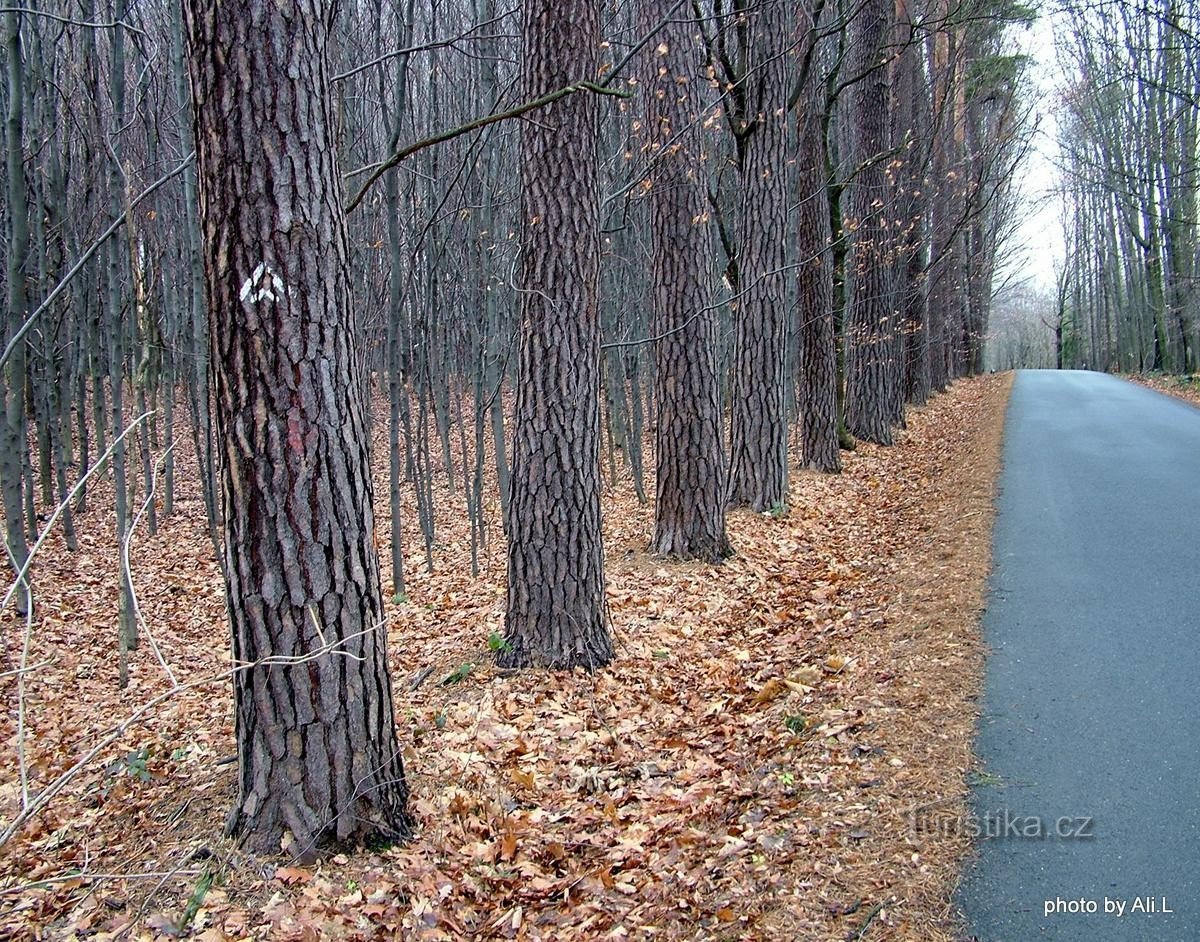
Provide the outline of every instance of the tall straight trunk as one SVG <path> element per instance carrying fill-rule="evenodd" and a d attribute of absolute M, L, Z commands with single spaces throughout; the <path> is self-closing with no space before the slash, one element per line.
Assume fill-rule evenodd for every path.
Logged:
<path fill-rule="evenodd" d="M 88 418 L 87 395 L 91 339 L 92 306 L 95 302 L 94 292 L 85 289 L 85 278 L 82 273 L 72 286 L 72 296 L 76 313 L 76 343 L 73 392 L 75 420 L 75 461 L 77 478 L 82 481 L 73 511 L 81 514 L 86 512 L 87 482 L 83 480 L 91 469 L 91 438 Z"/>
<path fill-rule="evenodd" d="M 827 169 L 829 165 L 824 124 L 825 90 L 818 67 L 817 50 L 808 48 L 818 42 L 817 24 L 813 16 L 814 0 L 803 0 L 799 17 L 801 33 L 810 61 L 797 112 L 798 260 L 798 323 L 800 375 L 800 417 L 802 461 L 806 468 L 832 474 L 841 470 L 838 430 L 839 420 L 836 333 L 834 324 L 831 237 Z"/>
<path fill-rule="evenodd" d="M 385 351 L 388 382 L 389 420 L 388 424 L 390 543 L 393 600 L 398 602 L 405 597 L 402 517 L 400 488 L 403 470 L 400 443 L 402 407 L 407 408 L 407 389 L 404 379 L 402 351 L 403 337 L 403 289 L 402 236 L 400 219 L 398 170 L 393 169 L 385 176 L 385 200 L 389 259 L 388 310 Z M 398 57 L 395 67 L 395 110 L 392 116 L 391 151 L 398 146 L 407 109 L 409 55 L 405 54 Z M 414 0 L 408 0 L 400 27 L 400 46 L 407 47 L 411 42 Z M 385 101 L 385 79 L 381 71 L 380 82 L 380 98 Z"/>
<path fill-rule="evenodd" d="M 651 245 L 651 285 L 657 374 L 655 443 L 656 447 L 657 489 L 652 552 L 716 562 L 732 554 L 725 528 L 724 462 L 714 347 L 716 315 L 709 288 L 711 265 L 708 227 L 703 224 L 707 208 L 705 156 L 700 124 L 707 84 L 699 73 L 700 53 L 696 23 L 670 17 L 673 0 L 644 0 L 643 23 L 649 29 L 666 19 L 657 44 L 646 57 L 644 92 L 647 156 L 651 163 L 648 198 Z"/>
<path fill-rule="evenodd" d="M 947 195 L 952 167 L 952 124 L 950 99 L 952 95 L 954 47 L 952 33 L 944 29 L 930 34 L 927 39 L 934 92 L 931 126 L 931 185 L 934 195 L 930 202 L 931 253 L 926 280 L 928 304 L 927 339 L 931 393 L 944 391 L 949 384 L 947 348 L 948 311 L 952 298 L 951 247 L 956 221 Z M 939 6 L 939 16 L 946 13 L 945 0 Z"/>
<path fill-rule="evenodd" d="M 481 276 L 486 284 L 484 300 L 484 390 L 488 398 L 488 406 L 503 527 L 507 533 L 508 509 L 511 487 L 504 423 L 504 386 L 508 345 L 505 331 L 511 324 L 504 314 L 499 285 L 507 282 L 507 271 L 501 271 L 498 249 L 500 242 L 495 231 L 497 197 L 503 186 L 503 169 L 498 160 L 487 160 L 485 168 L 483 206 L 480 218 L 481 236 L 484 241 Z M 482 101 L 488 110 L 495 110 L 499 101 L 500 87 L 497 72 L 498 53 L 491 39 L 485 41 L 480 64 Z M 495 0 L 478 0 L 478 22 L 490 21 L 495 14 Z"/>
<path fill-rule="evenodd" d="M 92 389 L 92 426 L 96 439 L 95 454 L 99 456 L 105 454 L 108 448 L 108 412 L 105 382 L 108 360 L 105 341 L 105 326 L 108 295 L 104 289 L 104 274 L 106 270 L 108 254 L 107 249 L 98 253 L 88 270 L 96 290 L 89 293 L 90 318 L 89 322 L 88 365 Z M 96 141 L 105 133 L 100 108 L 103 93 L 100 78 L 100 55 L 98 45 L 98 30 L 88 29 L 82 31 L 84 86 L 87 96 L 94 103 L 87 113 L 87 130 Z M 95 0 L 82 0 L 80 11 L 84 20 L 97 20 Z M 102 187 L 96 187 L 94 211 L 105 212 L 105 194 Z M 105 473 L 112 470 L 110 461 Z M 94 195 L 89 193 L 89 205 Z"/>
<path fill-rule="evenodd" d="M 966 256 L 964 260 L 965 274 L 965 290 L 967 301 L 965 328 L 964 370 L 966 375 L 976 375 L 982 371 L 983 351 L 986 327 L 986 297 L 990 292 L 991 271 L 988 261 L 988 236 L 989 208 L 979 204 L 987 185 L 982 165 L 982 120 L 977 103 L 969 101 L 964 112 L 965 150 L 964 157 L 967 217 L 963 234 Z"/>
<path fill-rule="evenodd" d="M 10 10 L 3 14 L 7 65 L 8 106 L 5 129 L 8 218 L 8 243 L 6 325 L 4 337 L 10 336 L 20 328 L 27 315 L 26 278 L 30 244 L 27 195 L 23 148 L 24 130 L 24 76 L 21 51 L 21 14 Z M 22 455 L 28 450 L 22 432 L 25 407 L 26 356 L 23 344 L 14 354 L 0 375 L 0 392 L 3 404 L 2 426 L 0 430 L 0 489 L 3 495 L 7 556 L 18 570 L 28 558 L 23 506 L 24 500 Z M 21 613 L 25 611 L 28 593 L 18 593 L 17 600 Z"/>
<path fill-rule="evenodd" d="M 1142 209 L 1142 215 L 1145 238 L 1140 243 L 1142 247 L 1145 282 L 1153 327 L 1153 356 L 1152 369 L 1158 371 L 1174 369 L 1168 342 L 1168 314 L 1159 226 L 1157 220 L 1158 215 L 1152 187 L 1148 187 L 1148 195 Z"/>
<path fill-rule="evenodd" d="M 417 510 L 423 538 L 427 572 L 433 572 L 433 547 L 435 535 L 435 524 L 433 502 L 433 470 L 429 447 L 429 388 L 427 380 L 428 363 L 426 354 L 422 352 L 417 378 L 418 407 L 414 437 L 414 466 Z M 422 344 L 423 352 L 426 345 Z"/>
<path fill-rule="evenodd" d="M 48 385 L 48 427 L 54 483 L 51 502 L 63 505 L 61 519 L 66 546 L 72 553 L 78 548 L 73 511 L 68 500 L 69 488 L 67 474 L 71 443 L 70 426 L 71 391 L 75 384 L 74 372 L 77 361 L 72 348 L 74 318 L 69 307 L 64 313 L 58 329 L 52 336 L 51 380 Z M 53 136 L 49 148 L 47 180 L 42 189 L 42 217 L 52 237 L 46 240 L 47 270 L 43 272 L 43 283 L 56 282 L 63 273 L 68 255 L 67 227 L 65 221 L 70 154 L 61 147 L 61 121 L 57 111 L 57 99 L 53 96 L 45 96 L 43 122 Z"/>
<path fill-rule="evenodd" d="M 1104 267 L 1105 282 L 1109 305 L 1116 320 L 1114 328 L 1114 362 L 1118 372 L 1141 369 L 1138 333 L 1135 320 L 1125 303 L 1129 286 L 1125 275 L 1126 266 L 1117 264 L 1117 260 L 1123 257 L 1119 235 L 1120 215 L 1117 211 L 1115 194 L 1103 193 L 1098 195 L 1101 208 L 1097 218 L 1098 226 L 1109 262 Z"/>
<path fill-rule="evenodd" d="M 174 466 L 175 458 L 174 450 L 175 440 L 174 413 L 175 401 L 176 373 L 173 355 L 165 370 L 165 388 L 159 390 L 162 401 L 164 465 L 163 480 L 163 517 L 170 517 L 174 512 L 175 488 Z M 174 299 L 173 295 L 167 294 L 164 289 L 163 307 L 169 309 Z"/>
<path fill-rule="evenodd" d="M 139 235 L 135 216 L 126 199 L 126 231 L 132 286 L 133 316 L 130 320 L 131 381 L 136 415 L 147 415 L 152 400 L 149 394 L 157 381 L 157 348 L 160 344 L 157 335 L 157 315 L 153 308 L 154 285 L 147 282 L 153 279 L 153 264 L 146 258 L 145 245 Z M 152 451 L 155 446 L 152 440 L 157 428 L 157 416 L 151 413 L 138 430 L 137 440 L 144 490 L 149 498 L 155 475 Z M 151 535 L 157 534 L 157 500 L 151 499 L 147 506 L 146 520 L 147 532 Z M 153 155 L 154 147 L 152 142 L 149 152 Z"/>
<path fill-rule="evenodd" d="M 738 262 L 739 294 L 736 305 L 736 328 L 730 402 L 730 465 L 728 487 L 728 503 L 761 511 L 783 506 L 787 500 L 787 309 L 788 173 L 788 95 L 795 22 L 783 0 L 763 0 L 750 15 L 747 36 L 746 72 L 758 94 L 747 97 L 749 127 L 742 155 L 742 226 Z"/>
<path fill-rule="evenodd" d="M 106 293 L 109 348 L 108 369 L 111 415 L 111 430 L 114 440 L 112 467 L 115 495 L 115 534 L 118 547 L 126 540 L 129 520 L 126 451 L 126 440 L 115 441 L 125 427 L 124 386 L 126 362 L 126 340 L 122 313 L 122 263 L 125 252 L 120 240 L 114 238 L 107 244 Z M 112 68 L 110 79 L 110 93 L 114 108 L 111 122 L 105 131 L 110 137 L 112 155 L 108 178 L 110 207 L 114 217 L 126 212 L 126 172 L 122 165 L 124 149 L 122 139 L 125 121 L 125 71 L 124 30 L 115 29 L 110 32 Z M 137 647 L 137 628 L 133 613 L 131 575 L 127 568 L 119 561 L 118 644 L 120 687 L 128 684 L 128 653 Z M 126 0 L 115 0 L 114 17 L 119 20 L 125 15 Z"/>
<path fill-rule="evenodd" d="M 211 415 L 207 344 L 208 322 L 197 198 L 196 168 L 190 163 L 182 172 L 186 285 L 187 317 L 185 323 L 190 330 L 183 332 L 182 339 L 188 354 L 185 361 L 190 367 L 188 385 L 192 395 L 196 426 L 193 430 L 197 465 L 209 536 L 217 559 L 221 558 Z M 183 51 L 183 28 L 179 3 L 172 3 L 172 29 L 171 60 L 176 106 L 184 115 L 190 111 L 191 103 Z M 187 150 L 194 146 L 192 130 L 187 121 L 180 121 L 181 149 Z"/>
<path fill-rule="evenodd" d="M 956 66 L 951 98 L 947 106 L 950 110 L 951 130 L 949 137 L 952 159 L 953 176 L 946 181 L 947 200 L 955 229 L 950 246 L 949 268 L 951 275 L 949 286 L 952 293 L 947 309 L 948 323 L 947 370 L 951 379 L 956 379 L 966 374 L 970 324 L 972 318 L 968 280 L 969 267 L 967 194 L 969 169 L 966 141 L 966 91 L 968 46 L 964 26 L 959 26 L 955 35 Z"/>
<path fill-rule="evenodd" d="M 37 454 L 37 490 L 42 507 L 53 506 L 55 502 L 53 480 L 51 423 L 54 410 L 52 391 L 57 384 L 56 367 L 56 334 L 61 325 L 57 327 L 46 326 L 32 346 L 33 357 L 28 366 L 28 385 L 33 415 Z M 34 207 L 31 230 L 32 245 L 37 246 L 37 268 L 33 282 L 39 286 L 47 283 L 47 236 L 44 224 L 46 209 L 35 178 L 30 201 Z"/>
<path fill-rule="evenodd" d="M 891 196 L 883 155 L 887 140 L 887 70 L 882 60 L 889 19 L 889 0 L 866 0 L 853 23 L 852 74 L 865 76 L 850 88 L 848 119 L 853 137 L 852 158 L 860 168 L 848 184 L 848 217 L 853 225 L 848 273 L 848 292 L 846 374 L 846 423 L 856 437 L 881 444 L 892 443 L 892 406 L 896 376 L 894 360 L 894 317 L 887 217 Z"/>
<path fill-rule="evenodd" d="M 901 149 L 902 167 L 897 171 L 901 191 L 898 195 L 896 217 L 901 227 L 898 273 L 902 283 L 900 325 L 902 339 L 899 352 L 901 374 L 899 391 L 907 402 L 922 406 L 928 399 L 930 390 L 928 333 L 927 329 L 928 301 L 925 271 L 927 252 L 927 214 L 929 201 L 926 194 L 927 161 L 929 154 L 929 102 L 921 54 L 921 40 L 914 28 L 910 0 L 896 0 L 896 15 L 900 48 L 895 66 L 896 77 L 893 146 Z"/>
<path fill-rule="evenodd" d="M 628 389 L 630 416 L 629 455 L 636 494 L 641 505 L 646 503 L 644 484 L 642 440 L 644 429 L 643 388 L 639 366 L 641 357 L 639 350 L 630 351 L 623 359 L 623 374 Z"/>
<path fill-rule="evenodd" d="M 407 398 L 407 389 L 404 382 L 400 350 L 403 297 L 402 289 L 400 227 L 398 196 L 398 186 L 394 171 L 389 173 L 385 182 L 385 204 L 388 209 L 388 234 L 391 269 L 389 280 L 389 310 L 386 335 L 386 365 L 388 380 L 389 420 L 388 428 L 390 537 L 393 600 L 399 602 L 404 598 L 403 530 L 401 512 L 401 482 L 403 474 L 403 462 L 400 444 L 402 398 Z"/>
<path fill-rule="evenodd" d="M 597 298 L 600 253 L 598 211 L 595 96 L 584 91 L 544 107 L 521 124 L 522 191 L 521 330 L 518 385 L 514 422 L 505 646 L 496 657 L 501 665 L 597 668 L 613 658 L 606 617 L 600 511 L 600 329 Z M 599 44 L 599 6 L 587 0 L 530 0 L 522 6 L 522 95 L 527 101 L 596 75 Z"/>
<path fill-rule="evenodd" d="M 1177 363 L 1180 372 L 1191 373 L 1196 364 L 1196 351 L 1193 344 L 1192 306 L 1196 260 L 1196 218 L 1197 108 L 1190 103 L 1174 104 L 1166 90 L 1160 93 L 1166 113 L 1161 120 L 1164 158 L 1160 203 L 1163 211 L 1163 234 L 1164 254 L 1169 275 L 1166 293 L 1173 333 L 1179 352 Z M 1179 14 L 1172 4 L 1170 33 L 1164 54 L 1165 85 L 1178 88 L 1187 82 L 1179 34 Z"/>
<path fill-rule="evenodd" d="M 184 9 L 195 112 L 200 208 L 211 324 L 212 365 L 225 541 L 225 568 L 235 664 L 246 665 L 234 678 L 240 792 L 227 826 L 262 853 L 283 848 L 304 858 L 323 845 L 405 834 L 412 825 L 405 809 L 408 792 L 396 739 L 374 524 L 364 387 L 351 300 L 348 233 L 341 198 L 327 45 L 334 13 L 316 0 L 222 5 L 186 0 Z"/>

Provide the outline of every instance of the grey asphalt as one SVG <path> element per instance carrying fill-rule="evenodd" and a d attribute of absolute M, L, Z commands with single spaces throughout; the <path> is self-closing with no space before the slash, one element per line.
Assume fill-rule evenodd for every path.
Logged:
<path fill-rule="evenodd" d="M 973 791 L 973 817 L 959 825 L 977 831 L 978 860 L 966 871 L 958 899 L 974 937 L 986 942 L 1146 940 L 1200 940 L 1200 409 L 1108 375 L 1075 371 L 1021 371 L 1016 379 L 1007 413 L 989 602 L 982 629 L 989 649 L 977 751 L 983 766 Z M 1058 836 L 1060 818 L 1071 835 L 1082 829 L 1092 836 Z"/>

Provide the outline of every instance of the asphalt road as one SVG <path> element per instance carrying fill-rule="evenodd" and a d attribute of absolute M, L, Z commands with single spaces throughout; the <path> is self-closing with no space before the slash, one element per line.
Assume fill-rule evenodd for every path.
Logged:
<path fill-rule="evenodd" d="M 989 604 L 983 625 L 989 653 L 977 751 L 985 768 L 973 791 L 973 817 L 958 824 L 978 832 L 979 861 L 967 870 L 959 898 L 973 935 L 985 942 L 1144 940 L 1200 940 L 1200 409 L 1107 375 L 1087 372 L 1023 371 L 1017 376 L 1007 415 Z"/>

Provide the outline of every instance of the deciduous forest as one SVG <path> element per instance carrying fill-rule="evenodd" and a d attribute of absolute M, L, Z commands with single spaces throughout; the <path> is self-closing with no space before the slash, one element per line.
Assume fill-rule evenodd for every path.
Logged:
<path fill-rule="evenodd" d="M 995 298 L 1010 278 L 1022 209 L 1018 183 L 1037 128 L 1019 36 L 1039 13 L 1012 0 L 296 0 L 213 5 L 196 0 L 14 0 L 0 9 L 4 156 L 0 472 L 6 550 L 0 671 L 0 923 L 11 938 L 832 938 L 952 938 L 951 894 L 968 839 L 911 821 L 913 806 L 964 801 L 981 650 L 977 636 L 1007 377 L 984 372 Z M 1017 317 L 1002 364 L 1189 372 L 1196 367 L 1196 12 L 1171 0 L 1144 11 L 1109 3 L 1076 10 L 1056 38 L 1071 78 L 1060 107 L 1066 244 L 1054 308 Z"/>

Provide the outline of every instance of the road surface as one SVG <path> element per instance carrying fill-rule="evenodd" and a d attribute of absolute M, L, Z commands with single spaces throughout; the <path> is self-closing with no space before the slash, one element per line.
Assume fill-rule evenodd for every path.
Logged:
<path fill-rule="evenodd" d="M 982 626 L 989 649 L 978 751 L 983 770 L 973 790 L 973 817 L 959 824 L 978 832 L 979 860 L 966 871 L 959 898 L 973 936 L 985 942 L 1028 942 L 1032 940 L 1200 940 L 1200 409 L 1110 376 L 1088 372 L 1022 371 L 1017 375 L 1007 415 L 989 604 Z"/>

